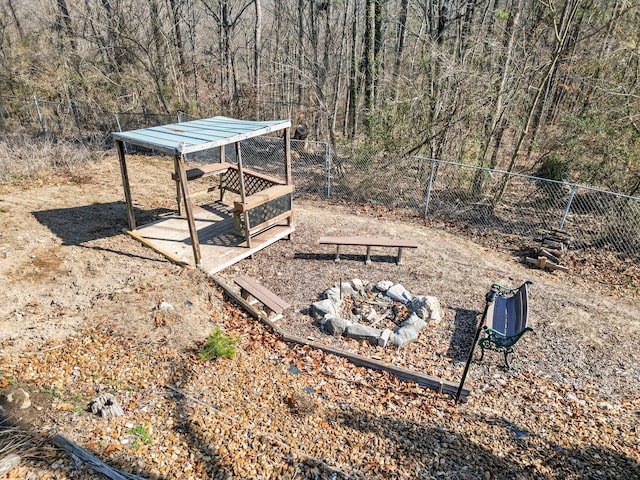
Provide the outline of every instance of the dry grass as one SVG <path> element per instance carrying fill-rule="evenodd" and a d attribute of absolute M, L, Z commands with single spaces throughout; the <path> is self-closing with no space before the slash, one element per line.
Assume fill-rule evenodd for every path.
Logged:
<path fill-rule="evenodd" d="M 80 168 L 102 157 L 102 153 L 90 149 L 86 146 L 76 143 L 55 141 L 47 138 L 37 139 L 20 135 L 2 137 L 0 141 L 0 183 L 15 181 L 41 179 L 45 179 L 53 175 L 64 174 L 73 179 Z"/>

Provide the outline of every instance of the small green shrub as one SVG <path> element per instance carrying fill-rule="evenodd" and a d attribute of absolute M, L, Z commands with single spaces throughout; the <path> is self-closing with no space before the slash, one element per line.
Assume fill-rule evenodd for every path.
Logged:
<path fill-rule="evenodd" d="M 570 168 L 567 162 L 562 158 L 555 154 L 549 154 L 542 159 L 540 164 L 533 176 L 540 178 L 536 181 L 537 188 L 547 197 L 551 200 L 558 200 L 564 197 L 568 191 L 565 185 L 560 183 L 548 182 L 540 179 L 546 179 L 558 182 L 567 182 L 570 176 Z"/>
<path fill-rule="evenodd" d="M 233 358 L 236 352 L 236 348 L 239 343 L 239 339 L 224 333 L 219 327 L 215 327 L 211 333 L 206 343 L 197 356 L 202 360 L 208 360 L 219 357 L 228 358 Z"/>
<path fill-rule="evenodd" d="M 570 169 L 568 162 L 556 154 L 549 154 L 543 158 L 535 174 L 536 177 L 558 181 L 565 182 L 569 179 Z"/>
<path fill-rule="evenodd" d="M 128 431 L 128 433 L 134 436 L 134 442 L 131 447 L 135 450 L 138 450 L 140 447 L 140 442 L 145 444 L 149 444 L 153 443 L 153 441 L 149 434 L 145 425 L 138 425 Z"/>

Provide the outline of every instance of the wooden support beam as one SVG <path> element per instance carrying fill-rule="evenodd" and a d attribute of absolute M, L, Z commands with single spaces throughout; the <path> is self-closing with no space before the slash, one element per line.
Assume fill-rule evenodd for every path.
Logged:
<path fill-rule="evenodd" d="M 117 140 L 116 145 L 118 153 L 122 180 L 125 198 L 129 229 L 134 231 L 136 228 L 136 224 L 129 179 L 124 148 L 124 142 Z"/>
<path fill-rule="evenodd" d="M 190 198 L 186 171 L 185 166 L 184 158 L 182 154 L 176 154 L 174 157 L 177 166 L 179 178 L 179 183 L 181 188 L 183 201 L 191 238 L 194 257 L 194 262 L 196 266 L 200 266 L 201 262 L 201 255 L 198 234 L 194 219 L 193 206 Z"/>

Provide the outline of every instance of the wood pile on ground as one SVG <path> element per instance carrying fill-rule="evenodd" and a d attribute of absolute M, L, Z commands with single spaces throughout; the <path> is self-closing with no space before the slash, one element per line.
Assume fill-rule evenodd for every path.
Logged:
<path fill-rule="evenodd" d="M 566 254 L 571 246 L 572 240 L 571 236 L 566 232 L 554 229 L 544 234 L 540 241 L 541 244 L 535 257 L 526 257 L 526 262 L 540 269 L 552 271 L 559 270 L 567 272 L 569 268 L 562 264 L 563 258 Z"/>

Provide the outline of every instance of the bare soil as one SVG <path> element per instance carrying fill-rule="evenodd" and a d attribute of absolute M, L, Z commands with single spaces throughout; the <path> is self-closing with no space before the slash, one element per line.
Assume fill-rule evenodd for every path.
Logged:
<path fill-rule="evenodd" d="M 478 244 L 458 232 L 386 210 L 303 199 L 296 200 L 296 234 L 227 269 L 219 275 L 230 285 L 239 274 L 249 274 L 294 305 L 280 322 L 291 333 L 451 381 L 458 382 L 488 287 L 495 282 L 512 287 L 531 279 L 531 321 L 535 331 L 518 342 L 511 371 L 502 370 L 502 358 L 496 353 L 472 365 L 467 385 L 472 391 L 469 401 L 456 407 L 447 397 L 309 349 L 283 344 L 267 329 L 226 302 L 210 278 L 195 268 L 179 267 L 122 233 L 126 219 L 117 160 L 111 156 L 85 169 L 0 186 L 0 378 L 4 389 L 22 388 L 32 394 L 33 407 L 19 410 L 4 405 L 4 417 L 40 432 L 61 433 L 114 466 L 155 478 L 421 478 L 637 478 L 640 473 L 637 425 L 640 413 L 640 312 L 637 293 L 612 289 L 594 274 L 540 272 L 525 265 L 517 255 Z M 402 283 L 411 293 L 437 296 L 446 311 L 442 323 L 429 327 L 418 341 L 402 349 L 383 348 L 325 335 L 309 315 L 308 307 L 327 286 L 354 278 Z M 140 156 L 129 163 L 139 224 L 175 209 L 170 161 Z M 334 247 L 316 244 L 321 235 L 413 237 L 421 247 L 404 252 L 404 265 L 395 265 L 393 250 L 375 250 L 371 265 L 363 264 L 364 247 L 343 250 L 342 262 L 334 263 Z M 23 463 L 15 474 L 23 478 L 93 478 L 89 469 L 76 469 L 63 455 L 53 454 Z M 194 356 L 215 324 L 242 339 L 237 360 L 203 363 Z M 105 390 L 118 394 L 124 403 L 125 419 L 100 419 L 85 411 L 90 398 Z M 130 426 L 143 424 L 153 431 L 153 444 L 136 445 Z M 174 308 L 160 311 L 162 301 Z"/>

